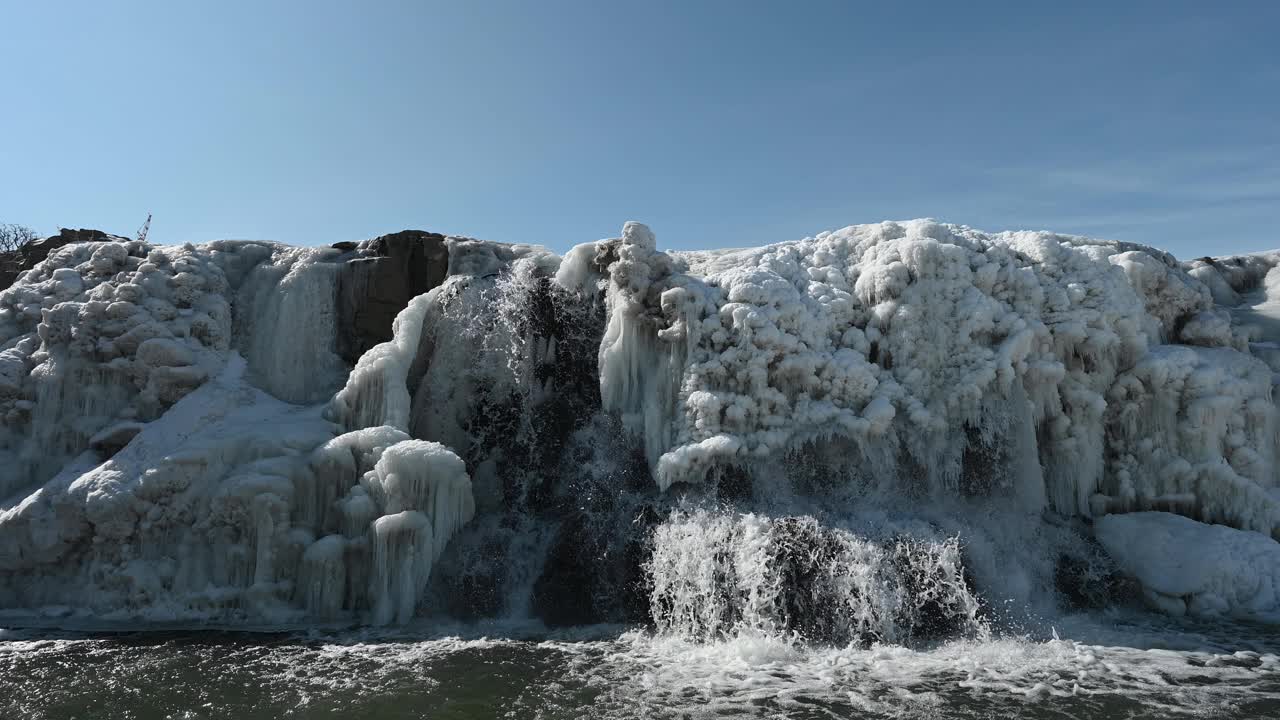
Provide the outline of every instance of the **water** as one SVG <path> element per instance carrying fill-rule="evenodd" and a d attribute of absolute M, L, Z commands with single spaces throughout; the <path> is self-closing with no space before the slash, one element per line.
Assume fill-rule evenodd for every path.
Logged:
<path fill-rule="evenodd" d="M 808 648 L 773 639 L 742 637 L 723 642 L 693 643 L 617 626 L 598 626 L 551 633 L 534 626 L 474 625 L 439 628 L 417 625 L 396 631 L 340 630 L 257 633 L 202 631 L 95 633 L 16 629 L 0 632 L 0 718 L 423 718 L 890 718 L 1158 718 L 1181 717 L 1275 718 L 1280 715 L 1280 627 L 1182 621 L 1126 611 L 1060 617 L 1041 633 L 918 647 Z"/>

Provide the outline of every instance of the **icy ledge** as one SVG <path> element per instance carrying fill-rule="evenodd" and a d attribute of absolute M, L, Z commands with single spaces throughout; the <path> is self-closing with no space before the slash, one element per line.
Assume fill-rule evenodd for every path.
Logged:
<path fill-rule="evenodd" d="M 1097 538 L 1120 567 L 1141 582 L 1145 600 L 1155 608 L 1173 615 L 1227 615 L 1280 622 L 1280 543 L 1257 533 L 1238 530 L 1224 526 L 1200 523 L 1182 516 L 1161 512 L 1140 512 L 1100 517 L 1095 524 Z"/>

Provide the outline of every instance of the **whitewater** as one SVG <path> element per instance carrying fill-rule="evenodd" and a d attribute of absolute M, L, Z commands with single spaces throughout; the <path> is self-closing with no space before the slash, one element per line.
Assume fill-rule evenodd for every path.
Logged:
<path fill-rule="evenodd" d="M 643 224 L 559 256 L 542 247 L 409 233 L 323 249 L 234 240 L 166 247 L 121 239 L 62 246 L 0 293 L 0 628 L 0 716 L 68 717 L 96 703 L 111 717 L 172 717 L 200 697 L 205 717 L 312 716 L 343 709 L 379 716 L 467 716 L 497 711 L 541 717 L 860 716 L 1273 717 L 1280 709 L 1280 433 L 1274 397 L 1280 350 L 1280 253 L 1182 261 L 1151 247 L 1042 232 L 990 233 L 916 219 L 850 227 L 764 248 L 667 253 Z M 92 671 L 95 680 L 65 688 L 49 686 L 66 666 Z"/>

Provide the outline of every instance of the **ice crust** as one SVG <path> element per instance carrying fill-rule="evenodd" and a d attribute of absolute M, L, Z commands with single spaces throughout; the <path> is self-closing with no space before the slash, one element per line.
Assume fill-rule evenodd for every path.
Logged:
<path fill-rule="evenodd" d="M 1021 514 L 1097 522 L 1099 538 L 1165 611 L 1267 614 L 1278 605 L 1265 573 L 1280 526 L 1274 381 L 1280 353 L 1280 279 L 1273 254 L 1181 262 L 1153 248 L 1040 232 L 989 233 L 917 219 L 856 226 L 766 248 L 662 253 L 648 227 L 627 222 L 621 237 L 577 246 L 560 258 L 542 248 L 451 238 L 445 284 L 411 300 L 395 320 L 392 339 L 371 349 L 350 369 L 337 354 L 336 291 L 341 264 L 338 250 L 239 241 L 169 247 L 127 242 L 66 245 L 0 295 L 0 609 L 59 607 L 92 617 L 261 622 L 349 618 L 401 624 L 420 612 L 430 579 L 452 539 L 478 512 L 494 512 L 529 488 L 507 488 L 510 444 L 497 433 L 533 436 L 528 427 L 487 428 L 494 403 L 514 397 L 535 408 L 565 386 L 542 373 L 565 356 L 552 335 L 530 332 L 532 302 L 550 285 L 588 314 L 603 311 L 596 376 L 568 380 L 599 384 L 600 410 L 625 427 L 641 448 L 657 492 L 712 484 L 729 472 L 783 498 L 797 493 L 779 468 L 798 460 L 826 481 L 929 502 L 992 498 Z M 749 516 L 672 521 L 657 532 L 669 582 L 714 570 L 693 549 L 725 540 L 742 574 L 762 568 L 747 539 L 767 540 L 774 525 Z M 1229 571 L 1258 579 L 1257 592 L 1231 595 L 1206 554 L 1177 587 L 1159 584 L 1171 551 L 1140 541 L 1146 531 L 1164 533 L 1170 547 L 1203 541 L 1206 553 L 1245 553 Z M 886 586 L 847 594 L 861 633 L 890 639 L 904 633 L 902 594 Z M 846 533 L 830 543 L 891 579 L 880 545 Z M 743 621 L 765 627 L 778 617 L 748 602 Z M 682 625 L 714 635 L 717 616 Z M 929 547 L 950 559 L 950 540 L 938 537 Z M 710 605 L 677 606 L 672 612 L 714 612 Z"/>

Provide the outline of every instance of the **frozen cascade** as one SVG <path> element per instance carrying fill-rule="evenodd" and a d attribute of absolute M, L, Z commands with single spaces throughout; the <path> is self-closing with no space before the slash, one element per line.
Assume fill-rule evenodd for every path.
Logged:
<path fill-rule="evenodd" d="M 460 458 L 438 443 L 416 440 L 406 440 L 387 448 L 382 454 L 370 475 L 366 476 L 364 486 L 381 504 L 388 515 L 411 510 L 421 512 L 432 521 L 434 541 L 433 562 L 448 541 L 462 525 L 471 520 L 475 512 L 470 479 Z"/>
<path fill-rule="evenodd" d="M 272 623 L 324 618 L 400 624 L 418 615 L 534 614 L 549 624 L 649 620 L 660 632 L 701 640 L 755 634 L 818 643 L 895 642 L 990 632 L 996 604 L 1111 603 L 1132 576 L 1149 604 L 1165 611 L 1270 616 L 1280 601 L 1265 583 L 1280 522 L 1274 382 L 1280 336 L 1267 299 L 1280 294 L 1274 254 L 1182 263 L 1153 248 L 1038 232 L 992 233 L 920 220 L 856 226 L 758 249 L 662 253 L 648 227 L 627 222 L 620 237 L 576 246 L 562 259 L 542 248 L 434 236 L 432 283 L 395 279 L 417 295 L 378 307 L 382 323 L 400 306 L 387 341 L 385 325 L 355 343 L 337 336 L 358 321 L 342 312 L 398 261 L 349 250 L 231 241 L 169 247 L 122 241 L 66 245 L 0 295 L 0 609 L 95 618 Z M 1178 585 L 1161 586 L 1153 575 L 1187 542 L 1205 549 Z M 1230 578 L 1212 569 L 1238 556 Z M 851 510 L 897 518 L 863 522 Z"/>
<path fill-rule="evenodd" d="M 339 500 L 357 485 L 364 472 L 374 467 L 385 449 L 410 438 L 406 433 L 390 426 L 378 426 L 346 433 L 334 438 L 315 450 L 309 461 L 310 472 L 299 474 L 299 485 L 296 490 L 294 523 L 317 533 L 331 532 L 340 529 L 342 520 L 347 515 Z M 354 534 L 362 533 L 372 517 L 354 529 Z"/>
<path fill-rule="evenodd" d="M 303 499 L 294 503 L 294 520 L 319 539 L 304 551 L 298 599 L 309 614 L 331 618 L 345 611 L 370 610 L 372 623 L 405 622 L 413 613 L 434 566 L 454 534 L 476 514 L 470 479 L 460 458 L 438 443 L 410 439 L 401 431 L 386 425 L 345 433 L 314 450 L 296 493 Z"/>
<path fill-rule="evenodd" d="M 347 569 L 346 564 L 347 544 L 342 536 L 330 535 L 310 544 L 303 554 L 298 572 L 297 601 L 316 617 L 328 619 L 339 616 L 347 596 Z"/>
<path fill-rule="evenodd" d="M 382 625 L 394 621 L 403 624 L 412 616 L 419 596 L 425 588 L 432 564 L 432 558 L 436 555 L 432 522 L 421 512 L 408 510 L 399 513 L 382 516 L 370 526 L 370 541 L 373 547 L 373 561 L 370 590 L 373 604 L 371 621 L 375 624 Z"/>
<path fill-rule="evenodd" d="M 608 324 L 600 346 L 601 398 L 603 408 L 621 413 L 625 425 L 642 433 L 650 465 L 658 466 L 660 451 L 673 443 L 671 418 L 676 412 L 676 397 L 683 368 L 689 360 L 681 351 L 687 346 L 680 334 L 682 319 L 676 319 L 674 329 L 663 333 L 655 309 L 669 312 L 672 304 L 668 296 L 662 294 L 662 283 L 673 271 L 672 263 L 656 252 L 656 243 L 651 230 L 637 223 L 627 223 L 617 251 L 618 259 L 609 266 L 610 277 L 606 293 Z M 667 474 L 659 471 L 658 482 L 664 490 L 668 484 Z M 671 296 L 679 297 L 679 290 L 673 290 Z"/>
<path fill-rule="evenodd" d="M 248 361 L 250 370 L 265 390 L 288 402 L 312 404 L 326 400 L 343 384 L 349 370 L 336 353 L 336 286 L 341 265 L 323 261 L 337 253 L 331 248 L 291 248 L 277 247 L 270 260 L 259 264 L 250 271 L 240 288 L 235 307 L 235 330 L 237 345 Z"/>

